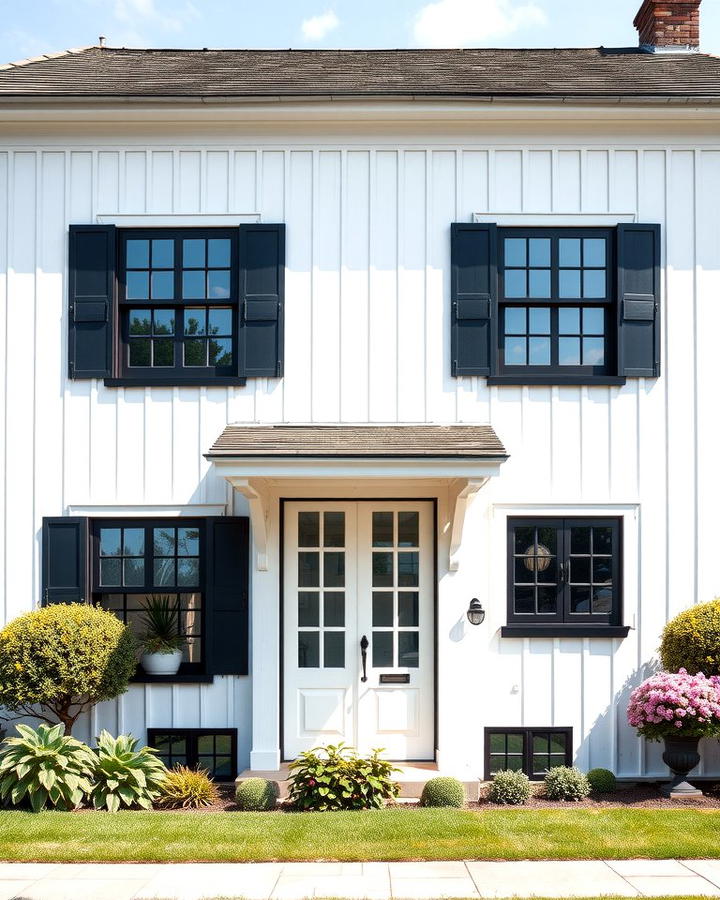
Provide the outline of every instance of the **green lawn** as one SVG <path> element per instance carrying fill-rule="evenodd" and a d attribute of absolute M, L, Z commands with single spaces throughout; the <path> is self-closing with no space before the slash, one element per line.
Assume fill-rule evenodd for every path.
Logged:
<path fill-rule="evenodd" d="M 569 809 L 558 810 L 501 809 L 481 811 L 437 809 L 301 814 L 263 813 L 79 813 L 0 811 L 0 861 L 173 861 L 372 860 L 658 858 L 720 858 L 720 811 L 635 809 Z"/>

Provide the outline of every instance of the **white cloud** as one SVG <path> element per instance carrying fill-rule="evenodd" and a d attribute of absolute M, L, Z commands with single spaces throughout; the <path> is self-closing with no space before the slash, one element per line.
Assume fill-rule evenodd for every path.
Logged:
<path fill-rule="evenodd" d="M 115 0 L 113 12 L 116 20 L 135 28 L 141 25 L 154 25 L 168 31 L 180 31 L 190 21 L 199 17 L 199 12 L 190 0 L 182 4 L 178 3 L 171 5 L 171 12 L 166 13 L 157 8 L 155 0 Z"/>
<path fill-rule="evenodd" d="M 458 47 L 476 45 L 507 36 L 524 28 L 543 25 L 548 21 L 544 10 L 532 0 L 524 3 L 513 0 L 437 0 L 424 6 L 417 15 L 414 22 L 414 37 L 419 44 L 432 47 Z"/>
<path fill-rule="evenodd" d="M 306 40 L 319 41 L 323 39 L 327 34 L 339 26 L 340 22 L 334 11 L 329 10 L 324 13 L 307 19 L 302 22 L 301 28 L 303 36 Z"/>

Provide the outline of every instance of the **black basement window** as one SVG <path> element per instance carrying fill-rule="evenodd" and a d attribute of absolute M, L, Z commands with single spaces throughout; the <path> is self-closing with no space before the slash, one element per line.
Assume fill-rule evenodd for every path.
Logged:
<path fill-rule="evenodd" d="M 541 780 L 549 768 L 557 766 L 568 766 L 572 764 L 572 727 L 550 727 L 546 728 L 485 728 L 485 778 L 490 780 L 497 772 L 505 770 L 522 771 L 533 780 Z"/>
<path fill-rule="evenodd" d="M 503 636 L 524 636 L 579 633 L 602 636 L 624 636 L 628 630 L 621 628 L 621 521 L 617 518 L 509 518 L 508 523 L 508 596 L 507 626 L 502 630 Z"/>
<path fill-rule="evenodd" d="M 151 728 L 148 732 L 148 745 L 158 751 L 159 758 L 170 768 L 176 765 L 188 766 L 192 768 L 199 767 L 208 771 L 216 781 L 233 781 L 237 775 L 237 729 L 216 729 L 212 728 L 194 729 L 173 728 L 169 729 Z"/>

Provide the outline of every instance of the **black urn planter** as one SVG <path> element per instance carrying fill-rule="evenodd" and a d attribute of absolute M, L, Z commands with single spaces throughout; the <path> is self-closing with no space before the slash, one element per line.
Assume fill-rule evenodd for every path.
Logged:
<path fill-rule="evenodd" d="M 674 776 L 671 782 L 662 785 L 660 790 L 664 797 L 693 797 L 702 796 L 702 792 L 690 784 L 686 779 L 690 771 L 700 763 L 700 755 L 698 751 L 698 745 L 700 738 L 688 736 L 664 737 L 664 750 L 662 757 Z"/>

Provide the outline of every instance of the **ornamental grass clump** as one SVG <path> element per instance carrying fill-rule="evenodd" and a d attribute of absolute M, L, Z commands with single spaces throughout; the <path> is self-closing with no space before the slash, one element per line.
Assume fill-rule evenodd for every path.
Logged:
<path fill-rule="evenodd" d="M 167 809 L 197 809 L 212 806 L 219 798 L 217 787 L 206 770 L 199 768 L 194 769 L 178 764 L 166 772 L 165 777 L 159 788 L 159 796 L 156 802 L 157 807 Z"/>
<path fill-rule="evenodd" d="M 642 735 L 651 740 L 660 740 L 666 737 L 706 737 L 720 734 L 720 693 L 714 678 L 706 678 L 702 672 L 690 676 L 683 667 L 677 674 L 662 672 L 647 679 L 632 692 L 627 712 L 627 722 Z"/>
<path fill-rule="evenodd" d="M 488 793 L 488 800 L 492 803 L 502 805 L 520 805 L 526 803 L 531 796 L 532 792 L 531 782 L 527 775 L 521 771 L 507 770 L 502 770 L 494 774 Z"/>
<path fill-rule="evenodd" d="M 544 779 L 546 797 L 553 801 L 579 801 L 586 798 L 591 793 L 591 786 L 586 775 L 575 767 L 558 766 L 549 769 Z"/>

